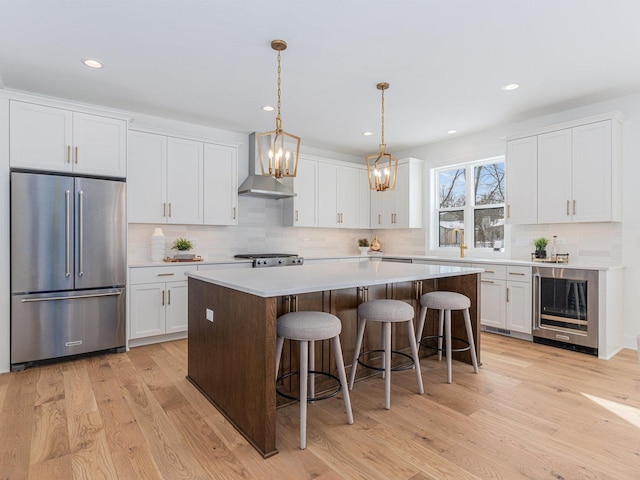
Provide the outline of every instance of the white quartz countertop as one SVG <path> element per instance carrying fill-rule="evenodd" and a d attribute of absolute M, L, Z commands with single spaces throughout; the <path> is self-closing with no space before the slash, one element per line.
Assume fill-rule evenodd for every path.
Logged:
<path fill-rule="evenodd" d="M 470 274 L 481 273 L 484 269 L 463 267 L 379 262 L 359 262 L 355 263 L 339 263 L 244 269 L 227 269 L 208 271 L 193 271 L 185 274 L 189 277 L 262 297 L 268 297 L 324 291 L 418 280 L 449 277 Z"/>

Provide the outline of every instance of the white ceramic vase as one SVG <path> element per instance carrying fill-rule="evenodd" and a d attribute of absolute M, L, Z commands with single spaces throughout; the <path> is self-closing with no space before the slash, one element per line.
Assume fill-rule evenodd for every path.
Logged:
<path fill-rule="evenodd" d="M 165 257 L 165 236 L 162 230 L 162 228 L 158 227 L 154 231 L 151 237 L 151 258 L 152 262 L 162 262 Z"/>
<path fill-rule="evenodd" d="M 364 247 L 360 246 L 362 247 L 358 247 L 360 251 L 361 255 L 367 255 L 370 247 L 368 246 Z"/>

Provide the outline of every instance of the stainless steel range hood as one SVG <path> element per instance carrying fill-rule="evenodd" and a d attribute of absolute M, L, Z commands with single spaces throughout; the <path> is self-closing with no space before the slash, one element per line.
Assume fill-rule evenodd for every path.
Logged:
<path fill-rule="evenodd" d="M 288 186 L 270 176 L 266 176 L 255 174 L 256 171 L 257 155 L 255 132 L 249 135 L 249 175 L 240 186 L 238 190 L 238 195 L 244 195 L 264 198 L 279 199 L 292 197 L 296 195 Z"/>

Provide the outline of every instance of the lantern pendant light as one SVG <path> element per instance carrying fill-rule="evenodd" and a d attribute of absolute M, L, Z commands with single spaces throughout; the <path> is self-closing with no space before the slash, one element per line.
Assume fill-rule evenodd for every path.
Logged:
<path fill-rule="evenodd" d="M 281 111 L 281 52 L 287 48 L 287 43 L 283 40 L 272 40 L 271 45 L 272 49 L 278 51 L 277 60 L 278 65 L 277 72 L 277 108 L 276 125 L 275 130 L 257 134 L 256 137 L 258 145 L 258 153 L 261 165 L 262 175 L 267 176 L 272 176 L 277 179 L 285 177 L 295 177 L 297 172 L 300 144 L 300 137 L 284 131 L 282 126 Z"/>
<path fill-rule="evenodd" d="M 389 83 L 383 82 L 377 84 L 377 89 L 381 90 L 382 106 L 381 140 L 380 151 L 377 153 L 366 157 L 367 167 L 370 189 L 376 191 L 395 190 L 398 165 L 398 159 L 386 151 L 386 146 L 384 138 L 384 91 L 389 88 Z"/>

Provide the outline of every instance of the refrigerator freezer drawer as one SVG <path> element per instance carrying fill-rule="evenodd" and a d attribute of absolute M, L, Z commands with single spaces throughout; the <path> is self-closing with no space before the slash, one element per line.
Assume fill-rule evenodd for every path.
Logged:
<path fill-rule="evenodd" d="M 49 294 L 19 295 L 12 295 L 11 328 L 11 365 L 19 364 L 120 347 L 124 347 L 126 342 L 125 317 L 125 288 L 110 288 L 95 290 L 58 292 Z"/>

